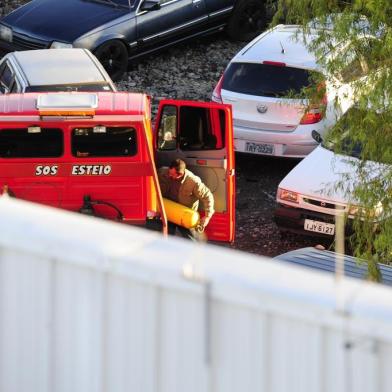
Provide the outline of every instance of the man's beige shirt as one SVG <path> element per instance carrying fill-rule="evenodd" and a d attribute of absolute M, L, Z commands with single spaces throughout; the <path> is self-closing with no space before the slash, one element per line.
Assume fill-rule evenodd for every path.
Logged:
<path fill-rule="evenodd" d="M 213 195 L 207 186 L 203 183 L 199 177 L 195 175 L 190 171 L 186 169 L 184 177 L 180 180 L 180 187 L 177 182 L 169 177 L 169 167 L 163 167 L 158 170 L 159 181 L 163 197 L 170 198 L 170 199 L 188 207 L 194 210 L 198 210 L 199 205 L 199 201 L 201 201 L 206 217 L 210 218 L 214 212 L 214 200 Z M 178 196 L 177 200 L 173 200 L 173 197 L 170 196 L 172 188 L 177 186 L 178 188 Z"/>

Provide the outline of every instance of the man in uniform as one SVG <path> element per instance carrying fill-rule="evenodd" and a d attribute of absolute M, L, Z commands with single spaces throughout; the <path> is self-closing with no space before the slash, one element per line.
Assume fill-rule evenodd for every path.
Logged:
<path fill-rule="evenodd" d="M 197 211 L 200 201 L 202 204 L 205 212 L 205 216 L 201 218 L 197 229 L 203 232 L 210 220 L 214 212 L 214 199 L 212 193 L 206 185 L 202 182 L 200 178 L 187 169 L 184 161 L 180 159 L 176 159 L 170 163 L 169 168 L 165 167 L 159 169 L 158 173 L 160 185 L 163 197 L 183 205 Z M 174 234 L 177 228 L 182 236 L 194 240 L 199 239 L 195 229 L 189 229 L 169 222 L 169 234 Z"/>

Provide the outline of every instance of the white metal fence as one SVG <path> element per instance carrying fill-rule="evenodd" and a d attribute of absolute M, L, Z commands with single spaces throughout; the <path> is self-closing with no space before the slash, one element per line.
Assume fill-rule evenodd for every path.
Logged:
<path fill-rule="evenodd" d="M 0 392 L 7 392 L 126 392 L 232 392 L 236 391 L 297 392 L 332 392 L 392 391 L 392 289 L 369 283 L 345 279 L 338 285 L 331 276 L 217 247 L 195 244 L 178 239 L 164 239 L 159 234 L 2 197 L 0 203 Z"/>

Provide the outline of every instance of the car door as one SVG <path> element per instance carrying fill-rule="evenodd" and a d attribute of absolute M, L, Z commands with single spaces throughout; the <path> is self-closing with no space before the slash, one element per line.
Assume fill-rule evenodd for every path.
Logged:
<path fill-rule="evenodd" d="M 147 51 L 154 47 L 164 46 L 169 43 L 190 35 L 195 32 L 203 29 L 203 26 L 207 24 L 208 16 L 206 12 L 204 0 L 160 0 L 159 3 L 160 8 L 155 10 L 143 11 L 143 4 L 147 4 L 151 0 L 143 0 L 140 4 L 136 17 L 138 44 L 139 51 Z"/>
<path fill-rule="evenodd" d="M 186 101 L 164 100 L 159 103 L 158 114 L 155 125 L 154 140 L 156 151 L 156 159 L 157 167 L 168 166 L 173 159 L 180 158 L 186 162 L 188 169 L 201 178 L 213 193 L 215 205 L 215 212 L 207 228 L 206 233 L 209 240 L 218 241 L 233 242 L 235 233 L 235 182 L 233 136 L 232 117 L 231 107 L 227 105 Z"/>

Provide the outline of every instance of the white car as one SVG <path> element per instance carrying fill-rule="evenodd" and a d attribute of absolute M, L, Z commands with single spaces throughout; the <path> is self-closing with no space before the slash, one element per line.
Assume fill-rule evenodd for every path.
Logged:
<path fill-rule="evenodd" d="M 93 54 L 88 49 L 62 49 L 50 50 L 50 49 L 22 51 L 9 53 L 0 60 L 0 93 L 4 94 L 11 93 L 15 93 L 49 91 L 116 91 L 115 85 L 101 64 Z"/>
<path fill-rule="evenodd" d="M 323 135 L 352 104 L 352 90 L 344 77 L 340 80 L 327 79 L 325 87 L 326 93 L 318 106 L 314 106 L 307 111 L 308 101 L 294 98 L 293 94 L 300 93 L 303 88 L 309 86 L 315 79 L 311 74 L 319 72 L 324 79 L 324 74 L 314 55 L 310 52 L 302 41 L 294 39 L 299 26 L 291 25 L 279 25 L 260 35 L 241 50 L 230 62 L 214 90 L 211 100 L 232 105 L 233 109 L 235 148 L 237 152 L 293 158 L 303 158 L 318 145 L 311 136 L 313 130 Z M 313 30 L 306 38 L 310 41 L 318 30 Z M 335 107 L 336 97 L 339 101 L 339 107 Z M 349 62 L 348 69 L 352 66 Z"/>
<path fill-rule="evenodd" d="M 358 174 L 357 170 L 362 146 L 358 143 L 353 143 L 347 134 L 342 134 L 342 151 L 338 154 L 333 151 L 333 142 L 323 142 L 287 174 L 278 186 L 277 195 L 277 207 L 274 214 L 275 221 L 281 231 L 289 231 L 312 236 L 328 237 L 332 238 L 335 234 L 336 224 L 336 216 L 343 216 L 348 218 L 345 229 L 348 235 L 351 231 L 350 220 L 354 219 L 362 210 L 359 203 L 353 195 L 353 189 L 357 184 Z M 362 169 L 366 171 L 366 178 L 373 179 L 385 169 L 385 165 L 368 160 Z M 375 221 L 383 214 L 381 201 L 372 210 Z M 345 120 L 348 116 L 344 115 L 341 120 Z"/>

